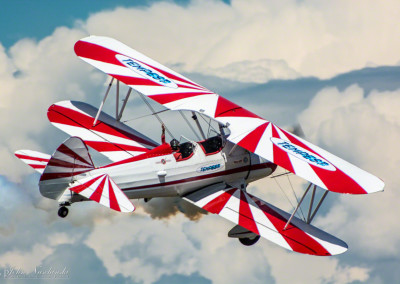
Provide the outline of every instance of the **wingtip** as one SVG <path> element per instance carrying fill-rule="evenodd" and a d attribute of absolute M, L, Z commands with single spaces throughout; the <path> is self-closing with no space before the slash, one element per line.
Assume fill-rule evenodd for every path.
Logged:
<path fill-rule="evenodd" d="M 133 213 L 136 209 L 136 207 L 130 202 L 129 201 L 130 205 L 126 204 L 128 206 L 121 206 L 121 208 L 120 208 L 122 213 Z"/>

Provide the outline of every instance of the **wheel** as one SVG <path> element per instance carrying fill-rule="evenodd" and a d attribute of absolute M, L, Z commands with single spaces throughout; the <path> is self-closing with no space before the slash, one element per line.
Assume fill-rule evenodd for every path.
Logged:
<path fill-rule="evenodd" d="M 62 218 L 65 218 L 68 214 L 69 211 L 67 207 L 63 206 L 59 208 L 58 212 L 58 216 Z"/>
<path fill-rule="evenodd" d="M 253 238 L 239 238 L 240 243 L 246 246 L 250 246 L 255 244 L 260 238 L 260 236 L 257 236 Z"/>

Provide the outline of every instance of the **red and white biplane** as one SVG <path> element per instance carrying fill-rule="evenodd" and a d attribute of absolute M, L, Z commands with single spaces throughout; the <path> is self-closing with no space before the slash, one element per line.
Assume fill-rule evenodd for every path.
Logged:
<path fill-rule="evenodd" d="M 210 91 L 116 40 L 105 37 L 92 36 L 79 40 L 75 45 L 75 53 L 83 60 L 130 87 L 120 109 L 116 98 L 116 118 L 111 117 L 102 111 L 111 83 L 99 109 L 82 102 L 64 101 L 52 105 L 48 110 L 48 117 L 51 123 L 72 136 L 59 146 L 52 156 L 29 150 L 21 150 L 14 153 L 17 157 L 41 173 L 39 188 L 42 195 L 60 203 L 59 217 L 67 217 L 68 206 L 76 202 L 91 200 L 117 211 L 132 212 L 135 208 L 129 199 L 164 197 L 179 197 L 211 213 L 220 215 L 237 225 L 228 233 L 229 237 L 237 238 L 245 245 L 253 245 L 261 236 L 289 250 L 312 255 L 333 255 L 342 253 L 348 249 L 346 243 L 310 224 L 328 191 L 349 194 L 365 194 L 384 190 L 384 183 L 379 178 L 296 136 L 221 96 Z M 159 144 L 120 121 L 132 89 L 171 110 L 192 112 L 193 118 L 204 140 L 198 142 L 189 140 L 180 143 L 176 140 Z M 248 193 L 245 189 L 249 183 L 271 175 L 278 166 L 310 182 L 309 186 L 291 215 Z M 196 116 L 208 117 L 219 125 L 219 133 L 212 137 L 206 137 Z M 89 153 L 88 146 L 109 158 L 113 163 L 96 168 Z M 295 216 L 297 210 L 312 187 L 312 193 L 307 218 L 301 219 Z M 316 186 L 325 190 L 318 204 L 314 204 Z"/>

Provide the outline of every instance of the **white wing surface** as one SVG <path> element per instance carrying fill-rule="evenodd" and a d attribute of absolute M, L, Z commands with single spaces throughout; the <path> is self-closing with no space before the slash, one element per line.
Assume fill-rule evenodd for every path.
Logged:
<path fill-rule="evenodd" d="M 287 249 L 293 251 L 300 253 L 325 256 L 340 254 L 346 251 L 347 247 L 346 243 L 327 233 L 322 231 L 311 225 L 306 223 L 295 217 L 291 221 L 291 222 L 285 230 L 284 228 L 291 215 L 239 189 L 217 185 L 210 186 L 185 196 L 184 199 L 201 208 L 211 213 L 219 215 L 242 227 Z"/>
<path fill-rule="evenodd" d="M 172 110 L 189 110 L 201 113 L 229 127 L 231 134 L 228 139 L 246 149 L 327 190 L 340 193 L 357 194 L 365 194 L 383 190 L 384 185 L 383 181 L 371 174 L 300 138 L 282 129 L 270 122 L 195 83 L 116 40 L 105 37 L 92 36 L 80 40 L 75 45 L 75 53 L 85 61 L 159 103 Z"/>

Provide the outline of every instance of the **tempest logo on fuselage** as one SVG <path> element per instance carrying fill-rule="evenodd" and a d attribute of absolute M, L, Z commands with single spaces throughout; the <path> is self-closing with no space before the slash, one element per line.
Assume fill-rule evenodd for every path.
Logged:
<path fill-rule="evenodd" d="M 169 79 L 157 71 L 143 63 L 137 61 L 131 58 L 127 57 L 123 55 L 117 54 L 116 56 L 117 60 L 118 60 L 128 68 L 138 74 L 158 84 L 168 87 L 173 88 L 177 88 L 177 85 Z"/>
<path fill-rule="evenodd" d="M 216 170 L 220 168 L 221 168 L 221 164 L 212 164 L 214 165 L 207 166 L 203 166 L 197 169 L 198 172 L 203 172 Z"/>
<path fill-rule="evenodd" d="M 273 144 L 274 144 L 284 151 L 299 159 L 304 161 L 310 164 L 327 170 L 334 171 L 337 169 L 331 164 L 325 160 L 321 157 L 303 148 L 288 141 L 283 140 L 278 138 L 270 138 Z"/>

